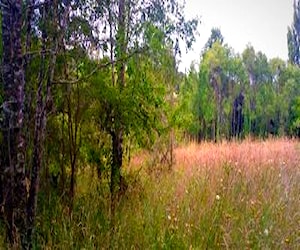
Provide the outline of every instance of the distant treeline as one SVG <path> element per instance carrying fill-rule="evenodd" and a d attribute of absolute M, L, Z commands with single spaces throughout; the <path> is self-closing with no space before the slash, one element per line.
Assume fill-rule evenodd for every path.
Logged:
<path fill-rule="evenodd" d="M 214 140 L 236 138 L 243 138 L 249 136 L 261 137 L 276 136 L 283 136 L 300 137 L 300 70 L 298 66 L 292 63 L 287 63 L 279 58 L 269 59 L 261 52 L 256 52 L 252 46 L 248 46 L 241 55 L 237 54 L 227 45 L 223 43 L 223 38 L 219 29 L 213 29 L 210 38 L 205 47 L 201 57 L 200 66 L 192 65 L 180 87 L 179 96 L 178 126 L 188 135 L 197 140 Z"/>

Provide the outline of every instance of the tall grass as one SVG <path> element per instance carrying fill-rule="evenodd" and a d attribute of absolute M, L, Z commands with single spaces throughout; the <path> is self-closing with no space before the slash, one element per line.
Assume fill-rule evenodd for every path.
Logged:
<path fill-rule="evenodd" d="M 55 195 L 47 200 L 40 196 L 41 203 L 37 227 L 36 249 L 105 249 L 109 248 L 126 249 L 300 249 L 300 171 L 299 142 L 281 139 L 279 140 L 234 142 L 191 144 L 179 147 L 175 151 L 176 162 L 173 171 L 157 171 L 157 165 L 152 172 L 144 171 L 150 156 L 146 154 L 137 155 L 124 171 L 130 184 L 126 193 L 121 199 L 116 213 L 114 231 L 110 225 L 109 202 L 109 189 L 107 183 L 98 184 L 98 180 L 87 171 L 79 175 L 76 198 L 74 204 L 74 210 L 71 217 L 63 202 Z M 134 170 L 140 168 L 140 164 L 146 164 L 137 179 Z"/>

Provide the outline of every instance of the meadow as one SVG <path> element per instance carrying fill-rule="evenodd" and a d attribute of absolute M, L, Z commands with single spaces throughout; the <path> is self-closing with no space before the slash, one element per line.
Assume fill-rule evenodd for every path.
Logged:
<path fill-rule="evenodd" d="M 79 173 L 77 187 L 77 195 L 74 202 L 74 209 L 71 215 L 59 197 L 52 196 L 40 205 L 37 227 L 36 249 L 105 249 L 109 248 L 120 249 L 300 249 L 300 141 L 284 139 L 271 139 L 266 141 L 247 140 L 242 142 L 205 143 L 197 144 L 191 143 L 176 147 L 175 152 L 175 163 L 172 172 L 161 166 L 155 166 L 151 164 L 153 156 L 144 152 L 135 155 L 124 173 L 129 183 L 128 188 L 120 201 L 114 220 L 114 226 L 112 230 L 109 209 L 109 188 L 105 181 L 100 185 L 96 175 Z"/>

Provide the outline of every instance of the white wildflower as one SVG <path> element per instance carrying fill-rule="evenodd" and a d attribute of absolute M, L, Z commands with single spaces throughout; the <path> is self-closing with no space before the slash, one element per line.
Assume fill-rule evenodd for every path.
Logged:
<path fill-rule="evenodd" d="M 265 236 L 268 236 L 269 235 L 269 231 L 270 230 L 266 229 L 264 231 Z"/>

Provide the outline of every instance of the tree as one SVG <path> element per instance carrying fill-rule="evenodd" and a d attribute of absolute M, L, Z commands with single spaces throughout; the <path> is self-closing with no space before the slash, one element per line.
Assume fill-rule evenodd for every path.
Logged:
<path fill-rule="evenodd" d="M 244 73 L 241 61 L 238 57 L 234 55 L 233 51 L 225 45 L 224 47 L 217 41 L 204 55 L 200 68 L 200 80 L 199 87 L 200 89 L 207 85 L 206 89 L 212 94 L 206 93 L 204 94 L 209 96 L 205 99 L 209 98 L 214 101 L 214 106 L 213 110 L 214 118 L 211 122 L 212 124 L 210 129 L 213 140 L 217 141 L 223 137 L 229 138 L 231 133 L 230 130 L 231 125 L 235 123 L 230 122 L 234 100 L 241 94 L 243 85 L 242 82 L 244 77 Z M 204 109 L 208 104 L 201 103 L 202 109 Z"/>
<path fill-rule="evenodd" d="M 112 206 L 111 209 L 113 215 L 122 177 L 121 172 L 121 168 L 123 164 L 124 138 L 129 134 L 135 134 L 135 130 L 131 131 L 129 128 L 133 121 L 134 115 L 128 119 L 128 111 L 124 110 L 125 107 L 130 110 L 128 104 L 126 104 L 128 91 L 131 90 L 132 78 L 132 73 L 137 74 L 139 81 L 143 81 L 142 77 L 136 70 L 137 64 L 132 62 L 135 60 L 143 61 L 146 59 L 137 55 L 142 54 L 149 56 L 151 60 L 146 62 L 145 69 L 152 68 L 153 61 L 156 60 L 157 66 L 163 67 L 172 59 L 174 63 L 168 65 L 169 69 L 176 71 L 176 55 L 179 54 L 179 44 L 182 39 L 189 48 L 194 40 L 194 35 L 197 25 L 197 20 L 186 21 L 182 13 L 183 7 L 178 1 L 160 1 L 154 0 L 146 2 L 137 0 L 136 1 L 120 0 L 118 1 L 106 1 L 103 9 L 104 25 L 109 28 L 108 35 L 108 48 L 110 48 L 111 82 L 110 87 L 116 96 L 114 100 L 110 99 L 114 103 L 109 103 L 108 110 L 109 123 L 107 123 L 106 130 L 110 135 L 111 139 L 112 152 L 111 171 L 111 180 L 110 185 Z M 147 85 L 155 84 L 150 81 L 143 84 Z M 141 121 L 141 117 L 137 116 L 137 121 Z M 131 126 L 131 129 L 137 129 L 137 126 Z M 169 80 L 174 77 L 166 76 Z M 174 87 L 174 81 L 170 86 Z M 152 96 L 148 92 L 146 96 Z M 168 55 L 171 51 L 172 56 Z M 157 56 L 160 54 L 165 56 Z"/>
<path fill-rule="evenodd" d="M 300 66 L 300 3 L 298 0 L 294 0 L 294 4 L 293 6 L 294 10 L 293 23 L 288 29 L 287 37 L 288 45 L 289 61 L 294 64 Z"/>
<path fill-rule="evenodd" d="M 292 26 L 288 28 L 287 40 L 288 38 L 288 45 L 289 59 L 290 63 L 291 63 L 300 67 L 300 1 L 296 0 L 294 2 L 294 14 Z M 299 114 L 299 110 L 298 106 L 299 102 L 297 99 L 293 99 L 293 104 L 290 110 L 293 115 L 292 114 L 291 120 L 293 120 L 292 125 L 290 125 L 290 127 L 294 128 L 290 130 L 295 131 L 298 137 L 299 135 L 299 117 L 297 117 Z"/>
<path fill-rule="evenodd" d="M 2 68 L 4 92 L 4 98 L 2 106 L 3 121 L 2 132 L 4 140 L 3 147 L 3 160 L 1 164 L 1 180 L 3 188 L 1 204 L 4 204 L 4 218 L 6 222 L 8 237 L 11 245 L 24 248 L 31 248 L 36 214 L 40 175 L 43 163 L 44 144 L 48 111 L 51 111 L 51 89 L 54 77 L 56 61 L 58 50 L 58 42 L 63 32 L 63 24 L 66 17 L 65 13 L 69 6 L 58 1 L 35 2 L 29 1 L 5 1 L 1 2 L 2 12 L 2 28 L 3 56 Z M 62 16 L 58 22 L 58 10 L 60 8 Z M 37 57 L 35 61 L 30 59 L 33 54 Z M 25 45 L 21 44 L 25 33 Z M 39 49 L 35 52 L 31 51 L 34 47 Z M 32 95 L 35 90 L 36 96 Z M 23 8 L 26 12 L 22 13 Z"/>
<path fill-rule="evenodd" d="M 244 99 L 244 95 L 241 93 L 235 98 L 232 109 L 231 128 L 231 135 L 232 137 L 241 138 L 241 136 L 243 128 L 243 113 Z"/>
<path fill-rule="evenodd" d="M 204 47 L 204 54 L 207 50 L 211 49 L 214 43 L 218 42 L 222 45 L 223 45 L 224 39 L 223 35 L 222 34 L 220 29 L 218 28 L 212 28 L 211 30 L 211 34 L 209 38 Z"/>
<path fill-rule="evenodd" d="M 4 98 L 1 108 L 3 119 L 1 126 L 3 135 L 2 152 L 2 159 L 0 168 L 2 187 L 1 204 L 4 204 L 4 219 L 6 223 L 8 236 L 11 246 L 18 248 L 26 243 L 26 200 L 27 194 L 26 190 L 25 169 L 25 145 L 23 129 L 24 121 L 25 82 L 23 65 L 22 42 L 22 1 L 1 1 L 2 13 L 2 31 L 3 53 L 2 64 L 3 84 Z"/>
<path fill-rule="evenodd" d="M 194 64 L 192 64 L 188 73 L 181 82 L 179 86 L 178 103 L 174 114 L 175 120 L 175 125 L 182 135 L 184 139 L 189 138 L 197 140 L 200 129 L 199 115 L 197 115 L 198 109 L 194 108 L 193 106 L 196 101 L 196 96 L 195 94 L 197 90 L 199 79 L 199 74 L 196 69 Z"/>
<path fill-rule="evenodd" d="M 300 137 L 300 97 L 297 97 L 293 102 L 291 108 L 291 114 L 292 112 L 291 121 L 291 129 L 293 132 L 295 136 Z"/>
<path fill-rule="evenodd" d="M 285 135 L 285 121 L 287 116 L 288 108 L 287 103 L 284 97 L 285 82 L 283 79 L 283 75 L 286 70 L 287 66 L 285 62 L 281 59 L 277 58 L 274 58 L 269 61 L 269 65 L 272 77 L 272 86 L 274 89 L 276 98 L 275 103 L 275 110 L 276 116 L 275 114 L 274 121 L 277 135 L 281 136 Z"/>
<path fill-rule="evenodd" d="M 98 164 L 102 154 L 108 159 L 110 170 L 111 209 L 113 214 L 118 200 L 123 179 L 121 170 L 123 165 L 125 146 L 128 141 L 134 141 L 138 145 L 150 145 L 158 137 L 171 128 L 172 118 L 168 111 L 172 110 L 173 96 L 176 89 L 178 72 L 176 65 L 182 42 L 189 48 L 194 40 L 198 21 L 185 19 L 181 2 L 172 0 L 166 1 L 121 0 L 115 1 L 61 1 L 57 0 L 41 1 L 25 0 L 27 1 L 1 1 L 2 29 L 1 36 L 4 47 L 0 46 L 0 50 L 3 60 L 1 67 L 3 75 L 3 95 L 1 90 L 2 118 L 0 181 L 1 190 L 0 203 L 5 205 L 3 217 L 8 226 L 7 230 L 11 243 L 26 248 L 32 248 L 36 217 L 38 212 L 38 193 L 51 192 L 47 188 L 55 168 L 59 169 L 54 177 L 59 178 L 63 189 L 69 184 L 69 211 L 71 216 L 75 194 L 76 174 L 81 159 Z M 81 135 L 91 128 L 96 130 L 90 141 L 82 139 L 87 145 L 82 145 Z M 99 133 L 103 142 L 99 143 L 95 138 Z M 85 119 L 86 115 L 94 121 L 89 124 Z M 96 112 L 91 114 L 86 107 Z M 91 147 L 98 147 L 96 151 Z"/>
<path fill-rule="evenodd" d="M 297 98 L 299 97 L 300 93 L 299 83 L 300 79 L 300 70 L 298 66 L 292 65 L 288 65 L 286 69 L 282 73 L 280 77 L 280 81 L 284 83 L 280 96 L 281 102 L 282 100 L 281 111 L 282 115 L 283 127 L 285 134 L 292 136 L 297 136 L 297 134 L 294 125 L 295 125 L 294 121 L 297 121 L 298 117 L 297 108 Z"/>

